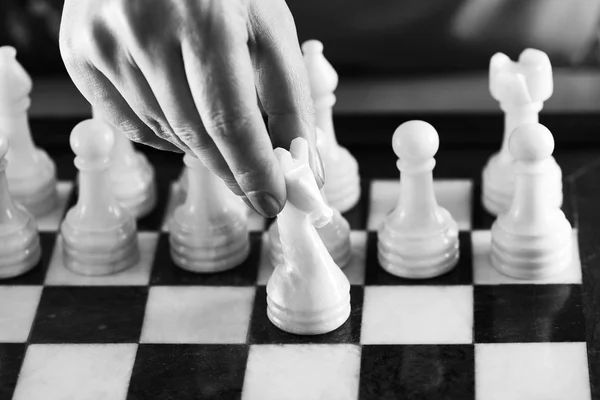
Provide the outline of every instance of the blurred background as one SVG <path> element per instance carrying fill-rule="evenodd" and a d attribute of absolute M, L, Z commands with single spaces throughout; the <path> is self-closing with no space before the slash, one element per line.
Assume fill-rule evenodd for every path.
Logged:
<path fill-rule="evenodd" d="M 482 102 L 487 106 L 493 105 L 486 88 L 486 74 L 490 57 L 500 50 L 515 59 L 525 47 L 534 47 L 547 52 L 557 73 L 555 80 L 560 104 L 571 108 L 574 97 L 583 96 L 582 104 L 595 103 L 600 108 L 600 0 L 287 0 L 295 19 L 300 41 L 315 38 L 324 42 L 326 56 L 340 75 L 340 82 L 338 107 L 365 110 L 393 105 L 410 108 L 415 101 L 441 108 L 476 107 Z M 57 88 L 52 83 L 67 77 L 58 49 L 58 38 L 63 0 L 0 0 L 0 45 L 11 45 L 17 48 L 18 58 L 42 89 L 53 94 L 73 89 L 65 86 Z M 456 93 L 456 82 L 466 82 L 462 91 L 463 102 L 452 101 Z M 396 82 L 403 82 L 400 89 L 395 87 Z"/>

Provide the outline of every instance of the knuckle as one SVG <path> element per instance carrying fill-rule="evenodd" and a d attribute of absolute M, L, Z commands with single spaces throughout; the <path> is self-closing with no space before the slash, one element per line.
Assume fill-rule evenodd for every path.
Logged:
<path fill-rule="evenodd" d="M 213 112 L 205 122 L 207 131 L 212 135 L 226 141 L 233 141 L 238 140 L 246 135 L 253 125 L 254 121 L 254 118 L 252 114 L 248 112 L 235 113 L 223 112 Z"/>

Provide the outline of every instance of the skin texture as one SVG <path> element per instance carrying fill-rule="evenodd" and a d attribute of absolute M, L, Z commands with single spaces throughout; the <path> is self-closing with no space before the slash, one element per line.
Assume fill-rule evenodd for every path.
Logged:
<path fill-rule="evenodd" d="M 193 154 L 225 181 L 229 188 L 260 213 L 268 217 L 276 215 L 285 205 L 286 191 L 283 175 L 272 150 L 273 146 L 288 148 L 293 138 L 302 137 L 308 141 L 311 150 L 310 163 L 320 187 L 323 183 L 322 164 L 315 146 L 315 129 L 310 88 L 292 16 L 284 0 L 65 0 L 60 33 L 61 56 L 74 83 L 95 109 L 133 141 L 161 149 Z M 260 106 L 268 116 L 269 131 L 263 121 Z"/>

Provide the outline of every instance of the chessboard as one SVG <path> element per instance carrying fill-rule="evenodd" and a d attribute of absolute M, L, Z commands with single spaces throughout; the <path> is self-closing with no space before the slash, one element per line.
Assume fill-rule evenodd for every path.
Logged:
<path fill-rule="evenodd" d="M 481 169 L 502 140 L 501 114 L 336 115 L 335 122 L 339 141 L 358 159 L 362 178 L 362 195 L 359 204 L 345 215 L 352 227 L 353 262 L 344 270 L 351 284 L 351 316 L 339 329 L 325 335 L 301 336 L 284 333 L 270 323 L 266 315 L 266 283 L 272 268 L 267 259 L 266 228 L 270 222 L 251 214 L 251 255 L 241 266 L 218 274 L 193 274 L 176 267 L 170 258 L 166 222 L 180 198 L 176 182 L 182 167 L 181 155 L 140 147 L 155 168 L 159 195 L 155 211 L 138 221 L 141 260 L 135 267 L 112 276 L 92 277 L 77 276 L 64 267 L 58 227 L 66 209 L 76 201 L 75 169 L 67 138 L 77 119 L 35 119 L 31 122 L 35 143 L 46 150 L 57 164 L 61 209 L 39 222 L 43 256 L 38 266 L 23 276 L 0 282 L 0 399 L 30 400 L 45 399 L 165 400 L 169 399 L 326 400 L 381 399 L 562 399 L 577 400 L 600 399 L 600 140 L 600 114 L 542 115 L 541 120 L 556 136 L 556 158 L 563 170 L 564 206 L 578 244 L 570 269 L 543 281 L 514 280 L 498 273 L 489 262 L 491 216 L 484 211 L 480 199 Z M 460 261 L 451 272 L 433 279 L 409 280 L 390 275 L 379 266 L 377 258 L 377 226 L 397 202 L 399 181 L 390 139 L 397 125 L 410 119 L 423 119 L 433 124 L 441 135 L 434 184 L 437 200 L 452 213 L 460 228 Z"/>

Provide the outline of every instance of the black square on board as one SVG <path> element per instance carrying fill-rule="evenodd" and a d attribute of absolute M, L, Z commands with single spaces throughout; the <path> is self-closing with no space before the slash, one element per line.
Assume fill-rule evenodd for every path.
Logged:
<path fill-rule="evenodd" d="M 0 399 L 11 399 L 16 385 L 23 360 L 25 352 L 26 346 L 24 343 L 0 343 Z"/>
<path fill-rule="evenodd" d="M 474 286 L 474 302 L 475 306 L 474 321 L 474 335 L 476 343 L 552 342 L 562 342 L 585 341 L 585 323 L 582 310 L 581 291 L 581 285 L 561 284 L 536 285 L 532 284 L 518 284 L 520 285 Z"/>
<path fill-rule="evenodd" d="M 32 329 L 30 340 L 35 343 L 137 343 L 140 337 L 148 291 L 147 287 L 45 287 L 42 293 L 37 312 Z"/>
<path fill-rule="evenodd" d="M 359 400 L 394 399 L 418 400 L 427 399 L 469 400 L 475 398 L 474 379 L 474 350 L 473 345 L 363 345 L 362 349 L 359 396 Z"/>
<path fill-rule="evenodd" d="M 128 391 L 128 400 L 162 399 L 193 400 L 199 399 L 208 400 L 213 399 L 217 400 L 240 399 L 248 354 L 248 345 L 216 345 L 164 344 L 141 344 L 138 349 Z"/>
<path fill-rule="evenodd" d="M 361 194 L 358 203 L 354 207 L 347 211 L 343 213 L 343 215 L 350 225 L 351 230 L 364 230 L 366 229 L 368 213 L 369 213 L 370 191 L 370 180 L 361 180 Z"/>
<path fill-rule="evenodd" d="M 367 242 L 366 257 L 365 285 L 469 285 L 473 283 L 472 272 L 472 246 L 470 233 L 461 231 L 459 234 L 459 247 L 460 255 L 457 265 L 450 271 L 438 277 L 427 279 L 410 279 L 398 277 L 389 273 L 381 267 L 378 258 L 377 242 L 378 242 L 377 232 L 368 232 Z"/>
<path fill-rule="evenodd" d="M 158 242 L 153 265 L 151 277 L 151 285 L 191 285 L 214 286 L 252 286 L 256 284 L 262 238 L 262 232 L 251 232 L 249 237 L 250 241 L 250 252 L 248 258 L 241 264 L 231 270 L 214 273 L 197 273 L 186 271 L 179 267 L 172 261 L 168 233 L 161 233 Z"/>
<path fill-rule="evenodd" d="M 55 232 L 40 232 L 39 235 L 40 236 L 41 256 L 40 260 L 36 266 L 26 273 L 22 275 L 9 279 L 0 280 L 0 285 L 6 286 L 11 285 L 42 285 L 44 282 L 49 263 L 51 259 L 54 249 L 55 241 L 57 233 Z"/>
<path fill-rule="evenodd" d="M 363 287 L 352 285 L 350 291 L 351 301 L 351 311 L 350 316 L 346 322 L 337 329 L 326 334 L 316 335 L 295 335 L 281 330 L 271 323 L 267 315 L 266 286 L 261 286 L 257 287 L 251 321 L 248 336 L 248 343 L 253 344 L 316 344 L 349 343 L 358 344 L 360 340 L 364 291 Z"/>

